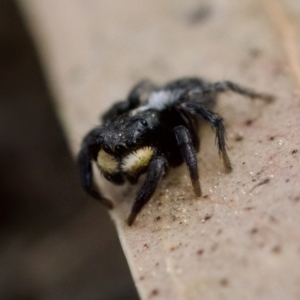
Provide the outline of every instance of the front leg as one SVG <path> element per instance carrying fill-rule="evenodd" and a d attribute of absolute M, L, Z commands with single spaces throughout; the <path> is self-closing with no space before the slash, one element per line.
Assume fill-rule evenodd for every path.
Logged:
<path fill-rule="evenodd" d="M 197 163 L 197 159 L 195 151 L 190 134 L 187 128 L 183 126 L 178 126 L 174 128 L 174 132 L 177 140 L 178 145 L 180 148 L 181 154 L 183 157 L 188 168 L 190 175 L 195 194 L 200 197 L 202 193 L 201 190 L 199 179 L 198 168 Z"/>
<path fill-rule="evenodd" d="M 104 197 L 95 187 L 93 179 L 92 161 L 96 154 L 99 150 L 103 141 L 100 137 L 100 128 L 96 128 L 89 133 L 87 135 L 84 139 L 78 156 L 78 161 L 80 173 L 81 184 L 85 191 L 93 197 L 103 203 L 107 207 L 111 209 L 113 206 L 112 202 Z"/>
<path fill-rule="evenodd" d="M 132 208 L 131 212 L 127 221 L 127 225 L 131 226 L 135 220 L 137 215 L 142 209 L 147 202 L 149 201 L 156 189 L 159 182 L 164 175 L 167 167 L 167 159 L 163 156 L 155 156 L 152 160 L 149 167 L 145 183 L 144 184 L 139 191 Z"/>

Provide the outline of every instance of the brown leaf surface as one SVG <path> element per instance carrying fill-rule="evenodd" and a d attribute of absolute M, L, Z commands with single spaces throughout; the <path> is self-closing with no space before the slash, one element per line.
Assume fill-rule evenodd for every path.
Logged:
<path fill-rule="evenodd" d="M 220 99 L 217 110 L 226 120 L 230 155 L 234 168 L 233 174 L 225 174 L 215 146 L 213 134 L 208 127 L 201 130 L 202 148 L 199 154 L 201 181 L 205 197 L 197 200 L 192 191 L 185 166 L 172 170 L 150 202 L 138 217 L 136 223 L 130 228 L 125 224 L 135 193 L 130 187 L 120 189 L 101 181 L 101 186 L 116 204 L 112 215 L 137 286 L 142 299 L 300 299 L 300 188 L 299 91 L 300 79 L 299 50 L 300 6 L 298 0 L 264 0 L 200 1 L 128 1 L 18 0 L 25 12 L 39 49 L 52 90 L 57 100 L 57 109 L 75 156 L 83 135 L 98 122 L 98 118 L 113 102 L 122 98 L 136 81 L 146 77 L 161 82 L 187 75 L 198 75 L 213 81 L 228 79 L 256 89 L 276 95 L 276 103 L 266 105 L 229 94 Z"/>

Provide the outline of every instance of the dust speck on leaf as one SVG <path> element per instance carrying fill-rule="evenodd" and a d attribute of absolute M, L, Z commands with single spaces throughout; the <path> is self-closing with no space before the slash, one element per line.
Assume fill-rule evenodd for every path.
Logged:
<path fill-rule="evenodd" d="M 244 210 L 248 210 L 249 211 L 254 209 L 254 207 L 245 207 Z"/>
<path fill-rule="evenodd" d="M 204 249 L 201 249 L 197 251 L 197 255 L 201 256 L 204 252 Z"/>
<path fill-rule="evenodd" d="M 187 16 L 187 21 L 189 25 L 194 25 L 205 22 L 210 16 L 212 12 L 212 10 L 210 6 L 206 6 L 202 5 L 197 8 L 194 8 Z"/>
<path fill-rule="evenodd" d="M 270 182 L 270 178 L 266 178 L 262 180 L 257 183 L 250 191 L 251 192 L 256 188 L 262 185 L 266 184 Z"/>
<path fill-rule="evenodd" d="M 256 58 L 260 57 L 263 53 L 261 49 L 256 48 L 252 48 L 250 49 L 249 50 L 249 54 L 252 58 Z"/>
<path fill-rule="evenodd" d="M 228 286 L 229 282 L 228 279 L 224 278 L 223 277 L 220 281 L 220 285 L 226 287 L 224 286 Z"/>
<path fill-rule="evenodd" d="M 149 296 L 157 296 L 159 293 L 158 289 L 154 289 L 151 291 L 151 295 Z"/>
<path fill-rule="evenodd" d="M 212 253 L 213 252 L 218 248 L 218 244 L 216 243 L 214 243 L 211 248 Z"/>
<path fill-rule="evenodd" d="M 252 229 L 251 229 L 250 233 L 253 234 L 259 233 L 258 232 L 258 228 L 254 228 Z"/>
<path fill-rule="evenodd" d="M 282 249 L 281 249 L 280 245 L 277 245 L 273 247 L 272 250 L 273 253 L 280 253 Z"/>
<path fill-rule="evenodd" d="M 251 126 L 253 124 L 254 120 L 250 119 L 248 119 L 245 123 L 246 126 Z"/>
<path fill-rule="evenodd" d="M 265 178 L 267 179 L 264 179 L 257 184 L 257 185 L 261 185 L 269 183 L 270 179 L 269 178 Z"/>
<path fill-rule="evenodd" d="M 212 215 L 206 214 L 206 216 L 202 219 L 202 223 L 204 223 L 212 218 Z"/>
<path fill-rule="evenodd" d="M 241 141 L 245 138 L 241 135 L 239 133 L 237 136 L 236 134 L 235 141 Z"/>

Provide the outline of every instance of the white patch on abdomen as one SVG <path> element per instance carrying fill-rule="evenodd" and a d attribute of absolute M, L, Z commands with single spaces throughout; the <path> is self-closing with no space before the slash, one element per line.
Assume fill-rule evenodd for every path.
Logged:
<path fill-rule="evenodd" d="M 146 104 L 143 105 L 135 109 L 131 112 L 131 116 L 135 115 L 139 112 L 144 111 L 150 109 L 158 110 L 159 111 L 164 110 L 167 106 L 171 106 L 176 102 L 178 101 L 182 94 L 183 90 L 174 91 L 170 90 L 162 90 L 151 93 Z"/>
<path fill-rule="evenodd" d="M 182 92 L 181 90 L 177 91 L 165 90 L 160 90 L 162 91 L 153 92 L 149 97 L 146 106 L 150 109 L 162 110 L 169 106 L 173 105 L 179 98 Z"/>

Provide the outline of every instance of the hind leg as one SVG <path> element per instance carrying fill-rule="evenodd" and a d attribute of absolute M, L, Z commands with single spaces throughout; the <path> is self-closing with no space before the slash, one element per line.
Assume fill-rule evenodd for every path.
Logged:
<path fill-rule="evenodd" d="M 243 95 L 252 99 L 258 99 L 262 100 L 266 102 L 270 102 L 273 101 L 274 97 L 268 94 L 260 93 L 255 92 L 251 89 L 244 87 L 238 84 L 234 83 L 230 81 L 220 81 L 222 82 L 217 82 L 213 84 L 210 84 L 202 88 L 196 88 L 192 90 L 189 94 L 189 96 L 196 96 L 196 97 L 201 95 L 203 96 L 211 94 L 217 94 L 230 91 Z"/>
<path fill-rule="evenodd" d="M 109 122 L 117 117 L 122 114 L 138 107 L 145 97 L 150 93 L 156 88 L 155 84 L 148 80 L 143 80 L 139 82 L 138 82 L 130 91 L 126 100 L 115 103 L 102 117 L 103 124 Z"/>

